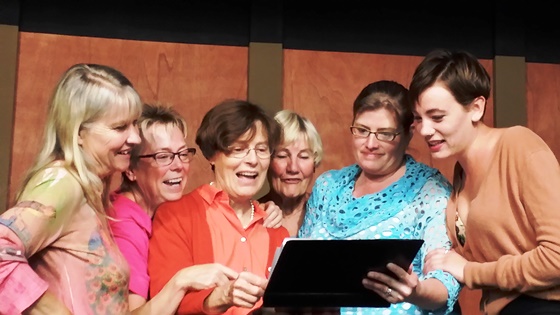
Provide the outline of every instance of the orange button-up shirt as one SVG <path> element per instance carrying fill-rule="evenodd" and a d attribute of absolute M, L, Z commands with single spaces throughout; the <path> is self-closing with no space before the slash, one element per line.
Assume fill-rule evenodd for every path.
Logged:
<path fill-rule="evenodd" d="M 238 272 L 246 270 L 262 277 L 267 277 L 276 249 L 281 246 L 283 241 L 289 234 L 286 228 L 268 229 L 263 226 L 264 211 L 255 203 L 255 216 L 247 228 L 243 228 L 233 209 L 229 206 L 229 198 L 226 193 L 210 185 L 203 185 L 179 200 L 162 204 L 158 209 L 154 218 L 152 238 L 150 240 L 149 261 L 148 266 L 150 277 L 150 295 L 154 297 L 180 269 L 194 265 L 209 263 L 220 263 Z M 206 290 L 187 292 L 180 305 L 177 314 L 197 314 L 204 313 L 203 302 L 213 289 Z M 223 314 L 242 315 L 250 313 L 252 309 L 232 307 Z M 263 301 L 259 301 L 253 309 L 261 305 Z"/>

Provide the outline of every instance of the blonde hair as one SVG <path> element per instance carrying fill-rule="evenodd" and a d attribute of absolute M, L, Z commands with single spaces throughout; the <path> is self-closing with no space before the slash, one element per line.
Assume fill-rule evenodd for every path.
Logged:
<path fill-rule="evenodd" d="M 16 196 L 16 201 L 20 198 L 30 180 L 40 171 L 50 166 L 53 162 L 58 161 L 75 177 L 80 184 L 88 203 L 97 213 L 105 215 L 105 208 L 109 205 L 108 196 L 111 175 L 102 179 L 94 171 L 97 167 L 96 162 L 86 156 L 79 144 L 79 132 L 116 108 L 130 111 L 131 115 L 139 116 L 142 104 L 140 97 L 133 87 L 130 81 L 120 72 L 108 66 L 92 64 L 76 64 L 68 69 L 63 75 L 56 87 L 50 101 L 44 133 L 43 146 L 38 155 L 34 164 L 28 172 L 19 191 Z"/>
<path fill-rule="evenodd" d="M 278 112 L 274 117 L 281 127 L 282 131 L 282 141 L 281 143 L 285 145 L 293 143 L 302 137 L 307 141 L 310 149 L 313 153 L 314 157 L 314 163 L 316 167 L 321 163 L 323 156 L 323 149 L 321 137 L 312 123 L 306 118 L 293 111 L 285 109 Z"/>

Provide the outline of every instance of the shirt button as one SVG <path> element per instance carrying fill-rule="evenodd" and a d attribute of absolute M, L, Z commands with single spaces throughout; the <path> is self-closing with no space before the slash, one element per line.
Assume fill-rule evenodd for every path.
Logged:
<path fill-rule="evenodd" d="M 245 243 L 247 239 L 245 237 L 241 237 L 240 241 L 244 243 L 244 241 Z"/>
<path fill-rule="evenodd" d="M 268 272 L 271 272 L 272 268 L 270 267 L 267 268 Z"/>
<path fill-rule="evenodd" d="M 247 271 L 248 270 L 246 266 L 245 268 L 244 266 L 243 271 Z"/>

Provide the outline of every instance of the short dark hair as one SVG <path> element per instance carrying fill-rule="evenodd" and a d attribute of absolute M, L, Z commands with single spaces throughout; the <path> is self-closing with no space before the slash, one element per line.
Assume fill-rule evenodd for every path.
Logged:
<path fill-rule="evenodd" d="M 482 96 L 487 99 L 490 97 L 491 85 L 491 80 L 489 74 L 475 56 L 468 52 L 464 51 L 452 51 L 444 49 L 436 49 L 427 54 L 421 63 L 417 66 L 410 84 L 410 95 L 412 106 L 418 101 L 418 97 L 426 90 L 438 82 L 443 83 L 454 97 L 457 102 L 464 106 L 468 106 L 477 97 Z"/>
<path fill-rule="evenodd" d="M 196 135 L 196 142 L 206 159 L 211 159 L 217 152 L 229 153 L 228 147 L 248 131 L 250 131 L 251 140 L 255 135 L 257 122 L 261 122 L 266 134 L 269 148 L 273 150 L 280 142 L 281 135 L 279 126 L 277 122 L 259 106 L 244 100 L 229 99 L 220 103 L 208 111 L 204 116 Z"/>
<path fill-rule="evenodd" d="M 356 118 L 356 116 L 366 111 L 375 110 L 382 108 L 389 110 L 394 113 L 397 121 L 405 134 L 408 134 L 413 121 L 412 109 L 409 102 L 408 89 L 398 82 L 387 80 L 381 80 L 369 84 L 365 87 L 362 90 L 354 101 L 353 110 L 353 123 Z"/>

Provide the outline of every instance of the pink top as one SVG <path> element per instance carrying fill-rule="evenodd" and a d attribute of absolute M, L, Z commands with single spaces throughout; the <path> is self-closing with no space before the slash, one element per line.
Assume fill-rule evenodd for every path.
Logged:
<path fill-rule="evenodd" d="M 40 172 L 29 182 L 18 204 L 0 215 L 0 249 L 8 247 L 19 251 L 30 261 L 0 261 L 0 314 L 19 314 L 33 303 L 45 292 L 47 285 L 50 291 L 62 301 L 73 314 L 126 314 L 128 310 L 128 282 L 129 272 L 127 264 L 111 237 L 108 227 L 87 202 L 78 180 L 63 167 L 53 166 Z"/>
<path fill-rule="evenodd" d="M 109 221 L 110 227 L 114 238 L 121 252 L 129 264 L 130 274 L 129 290 L 133 293 L 148 299 L 149 279 L 147 263 L 148 259 L 148 251 L 149 239 L 152 233 L 152 222 L 150 216 L 138 204 L 124 196 L 119 194 L 113 194 L 111 198 L 113 206 L 113 210 L 109 213 L 114 220 Z"/>

